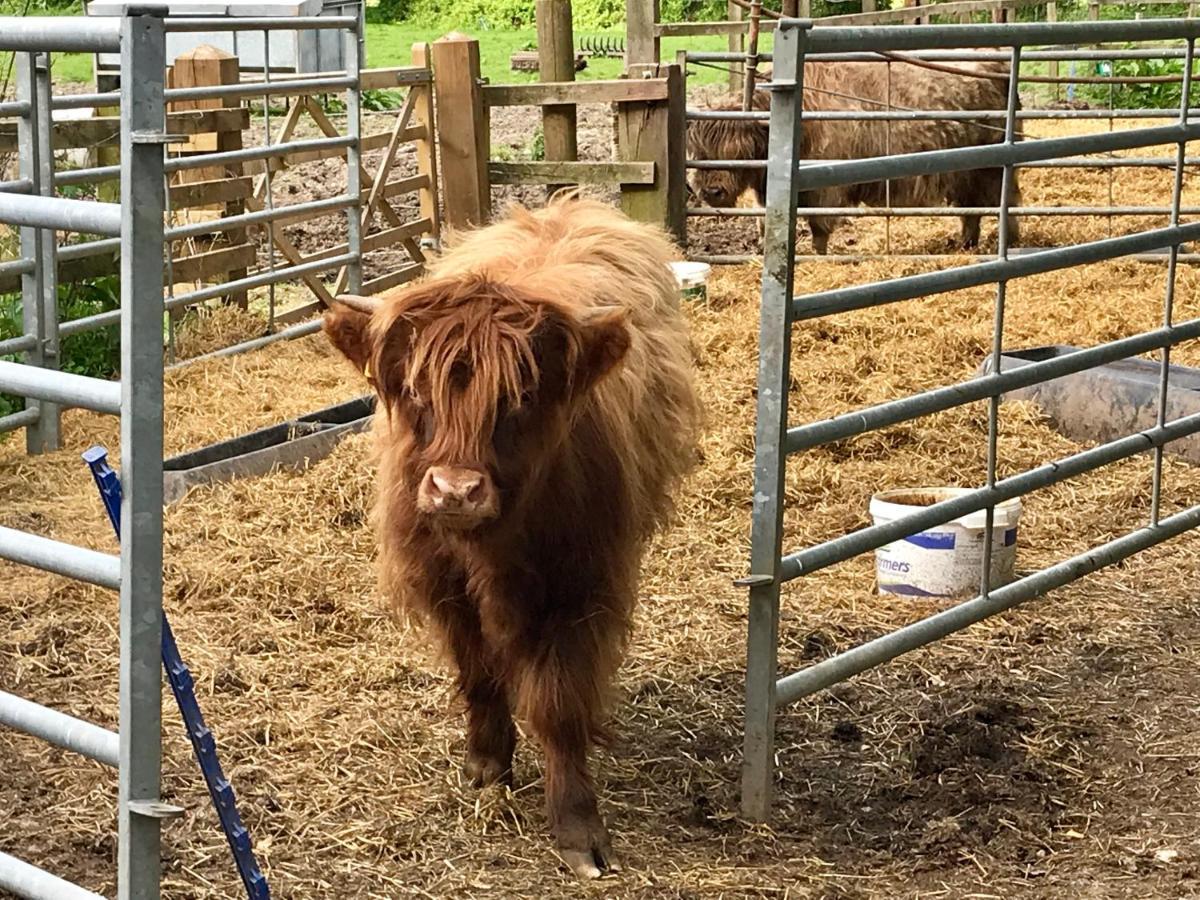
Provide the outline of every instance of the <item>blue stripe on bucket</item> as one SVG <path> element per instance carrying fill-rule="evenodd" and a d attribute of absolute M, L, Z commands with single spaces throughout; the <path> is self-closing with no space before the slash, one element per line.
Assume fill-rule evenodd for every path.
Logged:
<path fill-rule="evenodd" d="M 925 591 L 912 585 L 895 583 L 897 584 L 880 584 L 880 589 L 885 592 L 900 595 L 909 596 L 936 597 L 941 595 Z"/>
<path fill-rule="evenodd" d="M 954 550 L 956 534 L 950 533 L 925 532 L 904 539 L 909 543 L 925 549 L 938 550 Z"/>

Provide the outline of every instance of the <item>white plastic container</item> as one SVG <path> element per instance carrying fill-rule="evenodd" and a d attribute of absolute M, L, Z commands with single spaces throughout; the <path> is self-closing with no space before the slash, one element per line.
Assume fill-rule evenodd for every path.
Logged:
<path fill-rule="evenodd" d="M 980 585 L 986 529 L 986 511 L 980 510 L 924 532 L 881 547 L 876 552 L 877 584 L 880 593 L 916 597 L 961 597 L 977 595 Z M 1018 526 L 1021 510 L 1020 499 L 1014 499 L 997 505 L 995 511 L 990 579 L 993 588 L 1013 580 Z M 882 492 L 872 497 L 869 509 L 875 524 L 884 524 L 912 514 L 924 507 L 968 493 L 964 488 L 937 488 L 905 489 Z"/>
<path fill-rule="evenodd" d="M 692 301 L 707 302 L 707 290 L 706 285 L 711 269 L 707 263 L 689 262 L 673 262 L 669 264 L 679 284 L 682 299 Z"/>

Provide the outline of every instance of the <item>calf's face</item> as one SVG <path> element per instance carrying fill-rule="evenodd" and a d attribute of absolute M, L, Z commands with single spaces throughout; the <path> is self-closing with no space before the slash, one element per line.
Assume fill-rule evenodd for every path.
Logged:
<path fill-rule="evenodd" d="M 324 329 L 332 341 L 369 378 L 378 395 L 380 409 L 393 420 L 393 443 L 382 452 L 396 454 L 404 477 L 396 489 L 408 492 L 407 500 L 433 526 L 467 533 L 515 515 L 568 433 L 572 417 L 596 384 L 624 359 L 630 340 L 623 309 L 593 309 L 581 317 L 556 304 L 525 295 L 517 289 L 470 278 L 429 283 L 408 290 L 381 307 L 361 298 L 346 298 L 325 314 Z"/>

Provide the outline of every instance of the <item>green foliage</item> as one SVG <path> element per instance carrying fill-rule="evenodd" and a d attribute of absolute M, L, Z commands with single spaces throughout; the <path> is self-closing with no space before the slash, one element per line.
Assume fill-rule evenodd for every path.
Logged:
<path fill-rule="evenodd" d="M 60 341 L 60 369 L 71 373 L 101 378 L 110 378 L 118 374 L 120 358 L 120 326 L 113 326 L 69 336 Z M 59 287 L 59 321 L 68 321 L 118 309 L 120 305 L 119 279 L 114 275 Z M 23 335 L 22 304 L 20 294 L 0 295 L 0 341 Z M 0 416 L 21 410 L 24 402 L 18 397 L 0 394 Z M 19 360 L 19 356 L 8 356 L 6 360 Z"/>
<path fill-rule="evenodd" d="M 541 161 L 545 160 L 545 138 L 543 129 L 540 124 L 536 129 L 530 145 L 529 153 L 531 161 Z"/>
<path fill-rule="evenodd" d="M 1104 85 L 1087 85 L 1086 96 L 1094 106 L 1108 105 L 1110 100 L 1116 108 L 1176 108 L 1181 105 L 1182 87 L 1180 82 L 1159 82 L 1110 86 Z M 1129 77 L 1182 76 L 1183 67 L 1182 60 L 1150 59 L 1133 59 L 1129 60 L 1117 60 L 1111 65 L 1102 62 L 1096 66 L 1096 74 Z"/>

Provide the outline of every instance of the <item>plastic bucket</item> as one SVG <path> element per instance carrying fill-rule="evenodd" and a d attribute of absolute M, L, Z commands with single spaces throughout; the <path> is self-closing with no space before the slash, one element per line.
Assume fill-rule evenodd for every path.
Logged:
<path fill-rule="evenodd" d="M 881 547 L 876 552 L 878 593 L 916 597 L 963 597 L 977 594 L 980 586 L 986 530 L 986 510 L 980 510 L 929 530 Z M 879 493 L 871 498 L 869 509 L 875 524 L 884 524 L 914 513 L 924 507 L 968 493 L 965 489 L 944 487 L 894 490 Z M 990 585 L 996 587 L 1013 580 L 1018 524 L 1021 512 L 1020 499 L 1013 499 L 995 506 Z"/>
<path fill-rule="evenodd" d="M 712 268 L 708 264 L 698 262 L 673 262 L 669 264 L 679 285 L 682 299 L 703 302 L 707 301 L 707 292 L 706 283 Z"/>

